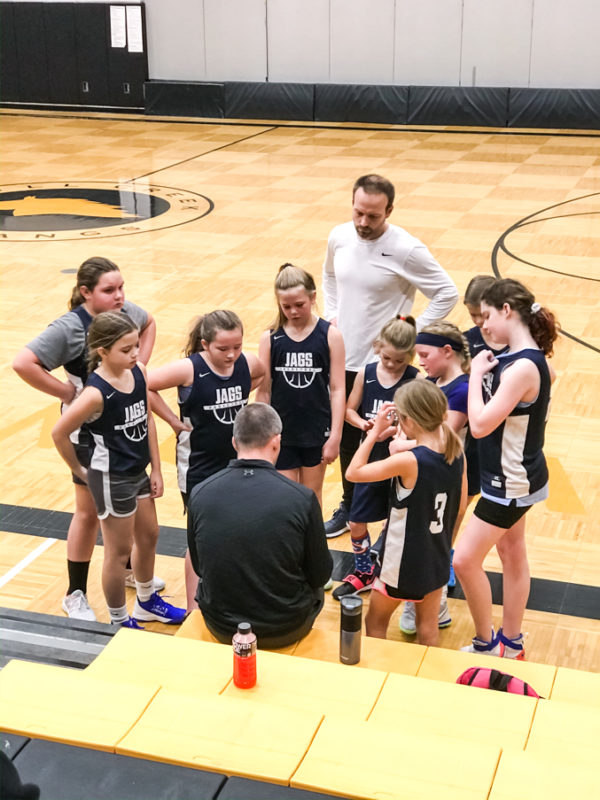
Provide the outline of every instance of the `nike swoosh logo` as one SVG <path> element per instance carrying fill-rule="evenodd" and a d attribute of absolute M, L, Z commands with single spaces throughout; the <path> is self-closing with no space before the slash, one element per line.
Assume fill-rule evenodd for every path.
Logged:
<path fill-rule="evenodd" d="M 376 381 L 374 380 L 376 379 L 372 379 L 370 380 L 366 380 L 367 385 L 368 384 Z"/>
<path fill-rule="evenodd" d="M 279 340 L 277 339 L 283 338 L 283 335 L 278 335 L 280 336 L 274 336 L 273 339 L 275 340 Z"/>
<path fill-rule="evenodd" d="M 106 396 L 106 399 L 110 399 L 116 392 L 112 392 L 112 393 Z"/>
<path fill-rule="evenodd" d="M 392 254 L 388 254 L 383 252 L 380 254 L 384 257 L 391 257 L 394 255 Z"/>
<path fill-rule="evenodd" d="M 198 376 L 200 378 L 202 378 L 207 376 L 211 373 L 199 373 Z"/>

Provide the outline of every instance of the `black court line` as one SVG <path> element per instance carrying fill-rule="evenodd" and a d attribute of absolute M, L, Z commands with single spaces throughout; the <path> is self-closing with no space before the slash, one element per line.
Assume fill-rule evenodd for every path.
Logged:
<path fill-rule="evenodd" d="M 161 168 L 127 180 L 123 181 L 123 183 L 132 182 L 161 172 L 178 166 L 185 163 L 201 158 L 207 154 L 213 153 L 218 151 L 259 136 L 276 129 L 276 126 L 271 126 L 262 131 L 246 136 L 228 143 L 203 152 Z"/>
<path fill-rule="evenodd" d="M 600 587 L 538 578 L 532 578 L 528 609 L 591 619 L 600 620 Z M 66 540 L 71 513 L 5 504 L 0 504 L 0 529 L 4 531 Z M 157 550 L 158 555 L 184 557 L 187 546 L 187 535 L 185 527 L 160 526 L 160 535 Z M 353 570 L 354 561 L 352 553 L 331 549 L 334 564 L 333 579 L 339 581 Z M 502 604 L 502 574 L 487 572 L 492 588 L 492 599 L 494 604 Z M 455 599 L 465 599 L 459 584 L 448 592 Z M 99 536 L 97 544 L 103 544 Z"/>
<path fill-rule="evenodd" d="M 577 138 L 600 138 L 600 133 L 590 132 L 569 132 L 562 130 L 545 129 L 527 130 L 517 129 L 477 128 L 447 129 L 443 126 L 430 127 L 380 126 L 341 123 L 337 124 L 311 121 L 298 121 L 283 125 L 279 121 L 267 120 L 260 122 L 240 119 L 234 120 L 215 118 L 182 119 L 175 117 L 158 118 L 143 116 L 132 118 L 115 115 L 94 116 L 90 114 L 69 114 L 69 119 L 100 120 L 115 120 L 131 122 L 141 122 L 154 124 L 213 125 L 260 127 L 271 124 L 274 129 L 312 129 L 393 132 L 438 133 L 461 135 L 487 135 Z M 15 116 L 66 119 L 62 112 L 25 114 L 20 111 L 12 113 L 0 110 L 0 116 Z"/>
<path fill-rule="evenodd" d="M 599 214 L 600 212 L 592 211 L 543 217 L 539 216 L 556 208 L 587 198 L 600 196 L 600 192 L 594 192 L 548 206 L 529 215 L 516 222 L 505 231 L 498 239 L 493 248 L 491 256 L 491 264 L 494 275 L 498 278 L 502 278 L 498 266 L 498 253 L 501 249 L 509 258 L 537 269 L 567 277 L 595 282 L 600 282 L 600 279 L 591 277 L 567 273 L 528 261 L 512 253 L 506 245 L 505 240 L 513 232 L 523 227 L 547 220 L 565 218 L 573 216 L 585 216 Z M 600 353 L 600 348 L 589 343 L 562 329 L 560 334 L 593 351 Z"/>

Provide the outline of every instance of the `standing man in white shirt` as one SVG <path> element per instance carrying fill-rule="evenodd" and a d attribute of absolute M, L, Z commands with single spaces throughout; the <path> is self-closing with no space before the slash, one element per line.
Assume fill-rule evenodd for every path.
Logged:
<path fill-rule="evenodd" d="M 410 314 L 417 289 L 431 301 L 417 320 L 417 330 L 446 317 L 458 301 L 458 291 L 453 282 L 422 242 L 403 229 L 388 222 L 393 206 L 395 191 L 392 183 L 378 174 L 369 174 L 359 178 L 354 185 L 352 221 L 337 226 L 330 232 L 323 270 L 323 290 L 325 301 L 325 318 L 337 325 L 344 338 L 346 353 L 346 396 L 350 394 L 357 371 L 375 358 L 372 343 L 385 323 L 395 316 Z M 342 503 L 325 524 L 326 536 L 331 539 L 349 530 L 348 517 L 354 485 L 345 479 L 346 469 L 360 441 L 361 431 L 345 423 L 340 449 L 340 460 L 343 488 Z"/>

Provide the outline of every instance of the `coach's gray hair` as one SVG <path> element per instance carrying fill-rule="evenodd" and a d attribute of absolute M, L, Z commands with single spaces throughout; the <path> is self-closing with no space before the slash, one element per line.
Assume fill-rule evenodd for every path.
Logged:
<path fill-rule="evenodd" d="M 276 411 L 269 405 L 259 402 L 255 402 L 242 408 L 235 418 L 233 429 L 233 436 L 238 447 L 246 448 L 263 447 L 268 443 L 273 436 L 281 433 L 282 429 L 281 419 Z"/>

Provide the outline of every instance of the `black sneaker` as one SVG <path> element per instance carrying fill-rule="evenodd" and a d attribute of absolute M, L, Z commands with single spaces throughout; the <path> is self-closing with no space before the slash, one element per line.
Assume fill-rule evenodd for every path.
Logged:
<path fill-rule="evenodd" d="M 333 591 L 332 595 L 334 599 L 338 600 L 342 597 L 350 595 L 354 595 L 369 590 L 376 576 L 375 569 L 370 573 L 354 572 L 346 576 L 341 584 Z"/>
<path fill-rule="evenodd" d="M 349 512 L 344 504 L 345 503 L 340 503 L 339 507 L 334 511 L 330 520 L 328 520 L 324 523 L 325 533 L 327 538 L 335 538 L 350 530 L 349 523 Z"/>

